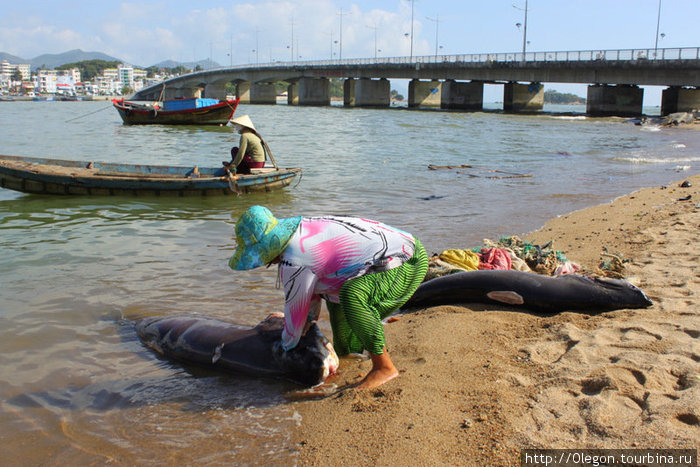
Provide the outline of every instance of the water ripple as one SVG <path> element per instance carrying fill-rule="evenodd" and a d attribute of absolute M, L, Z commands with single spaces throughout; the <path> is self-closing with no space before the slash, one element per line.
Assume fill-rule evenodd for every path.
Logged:
<path fill-rule="evenodd" d="M 249 114 L 283 166 L 303 167 L 303 177 L 288 190 L 219 199 L 99 198 L 24 195 L 0 189 L 0 365 L 5 373 L 0 383 L 0 430 L 6 464 L 83 464 L 109 463 L 139 465 L 228 463 L 289 465 L 295 462 L 287 437 L 298 421 L 292 407 L 282 402 L 287 383 L 213 374 L 158 359 L 136 339 L 132 323 L 145 316 L 196 313 L 252 325 L 284 304 L 274 268 L 234 273 L 226 264 L 235 247 L 233 228 L 235 220 L 251 204 L 267 205 L 278 217 L 326 214 L 358 214 L 381 220 L 416 234 L 431 252 L 475 246 L 484 239 L 532 231 L 549 219 L 638 189 L 676 179 L 679 164 L 692 173 L 700 159 L 700 132 L 661 128 L 656 131 L 612 119 L 511 115 L 494 112 L 464 113 L 242 105 L 237 112 Z M 110 103 L 88 102 L 78 104 L 18 102 L 4 105 L 0 120 L 2 153 L 29 156 L 45 156 L 47 144 L 55 158 L 205 166 L 219 166 L 238 139 L 229 128 L 125 126 L 111 109 L 66 124 L 65 120 L 92 112 Z M 473 165 L 472 170 L 427 170 L 429 165 Z M 527 178 L 494 178 L 494 170 L 532 175 Z M 40 140 L 33 135 L 36 120 L 43 122 Z M 330 334 L 326 320 L 320 326 Z"/>

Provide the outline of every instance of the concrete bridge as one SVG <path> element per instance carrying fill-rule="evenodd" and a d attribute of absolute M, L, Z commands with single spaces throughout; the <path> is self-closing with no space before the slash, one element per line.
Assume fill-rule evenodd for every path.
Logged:
<path fill-rule="evenodd" d="M 544 108 L 544 83 L 571 83 L 588 84 L 587 113 L 591 115 L 637 116 L 642 114 L 643 90 L 640 85 L 668 86 L 662 93 L 661 114 L 700 109 L 700 48 L 691 48 L 602 50 L 448 55 L 263 63 L 210 69 L 176 77 L 137 92 L 131 99 L 156 100 L 195 96 L 225 98 L 227 82 L 235 84 L 237 97 L 245 104 L 276 104 L 275 82 L 288 82 L 287 104 L 292 105 L 330 106 L 330 78 L 343 79 L 344 106 L 388 107 L 390 103 L 390 79 L 409 79 L 408 108 L 438 108 L 471 111 L 482 110 L 484 84 L 503 84 L 504 111 L 535 112 Z"/>

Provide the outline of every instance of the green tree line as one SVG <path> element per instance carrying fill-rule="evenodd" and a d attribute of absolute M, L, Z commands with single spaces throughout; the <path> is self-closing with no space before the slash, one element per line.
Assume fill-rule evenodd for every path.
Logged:
<path fill-rule="evenodd" d="M 99 60 L 90 60 L 65 64 L 55 68 L 58 70 L 68 70 L 74 68 L 80 69 L 81 79 L 84 81 L 90 81 L 95 77 L 101 75 L 104 69 L 109 68 L 115 68 L 122 62 L 116 61 L 111 61 Z"/>
<path fill-rule="evenodd" d="M 545 103 L 558 104 L 584 104 L 586 101 L 586 99 L 571 93 L 560 93 L 555 90 L 546 90 L 544 94 Z"/>
<path fill-rule="evenodd" d="M 58 70 L 66 70 L 76 68 L 80 70 L 81 74 L 81 79 L 85 81 L 90 81 L 97 76 L 101 76 L 104 70 L 108 68 L 116 68 L 122 63 L 118 61 L 108 61 L 96 59 L 65 64 L 55 68 Z M 166 73 L 174 75 L 189 73 L 190 69 L 181 65 L 171 68 L 163 68 L 152 66 L 145 69 L 147 73 L 147 77 L 152 77 L 159 73 Z"/>

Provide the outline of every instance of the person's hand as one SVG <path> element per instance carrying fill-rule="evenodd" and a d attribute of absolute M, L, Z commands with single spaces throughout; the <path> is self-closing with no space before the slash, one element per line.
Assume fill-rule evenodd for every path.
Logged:
<path fill-rule="evenodd" d="M 270 314 L 262 321 L 255 327 L 259 331 L 273 331 L 282 329 L 284 325 L 283 322 L 284 317 L 284 313 L 276 312 Z"/>
<path fill-rule="evenodd" d="M 307 320 L 305 324 L 304 328 L 302 332 L 302 336 L 306 335 L 306 334 L 310 328 L 315 322 L 316 321 Z"/>

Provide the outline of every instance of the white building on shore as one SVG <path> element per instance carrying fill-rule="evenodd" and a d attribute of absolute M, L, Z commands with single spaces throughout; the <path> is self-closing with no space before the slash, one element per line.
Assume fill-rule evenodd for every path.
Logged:
<path fill-rule="evenodd" d="M 31 81 L 30 64 L 12 64 L 5 60 L 0 61 L 0 89 L 10 89 L 14 87 L 22 86 L 22 83 Z M 21 75 L 21 79 L 16 81 L 15 77 L 17 71 Z"/>
<path fill-rule="evenodd" d="M 103 75 L 104 79 L 114 81 L 115 83 L 112 87 L 114 91 L 121 91 L 121 88 L 127 87 L 135 91 L 142 90 L 146 81 L 147 72 L 141 69 L 135 68 L 129 65 L 122 64 L 115 68 L 110 68 L 103 70 Z M 101 93 L 103 88 L 108 86 L 100 86 Z"/>
<path fill-rule="evenodd" d="M 19 71 L 21 75 L 22 81 L 30 81 L 31 77 L 30 68 L 30 64 L 17 64 L 17 65 L 9 63 L 6 59 L 0 62 L 0 74 L 12 76 L 16 71 Z"/>
<path fill-rule="evenodd" d="M 75 95 L 76 91 L 75 86 L 81 82 L 81 77 L 80 70 L 76 68 L 66 70 L 38 70 L 35 79 L 35 91 L 44 94 L 54 94 Z"/>

